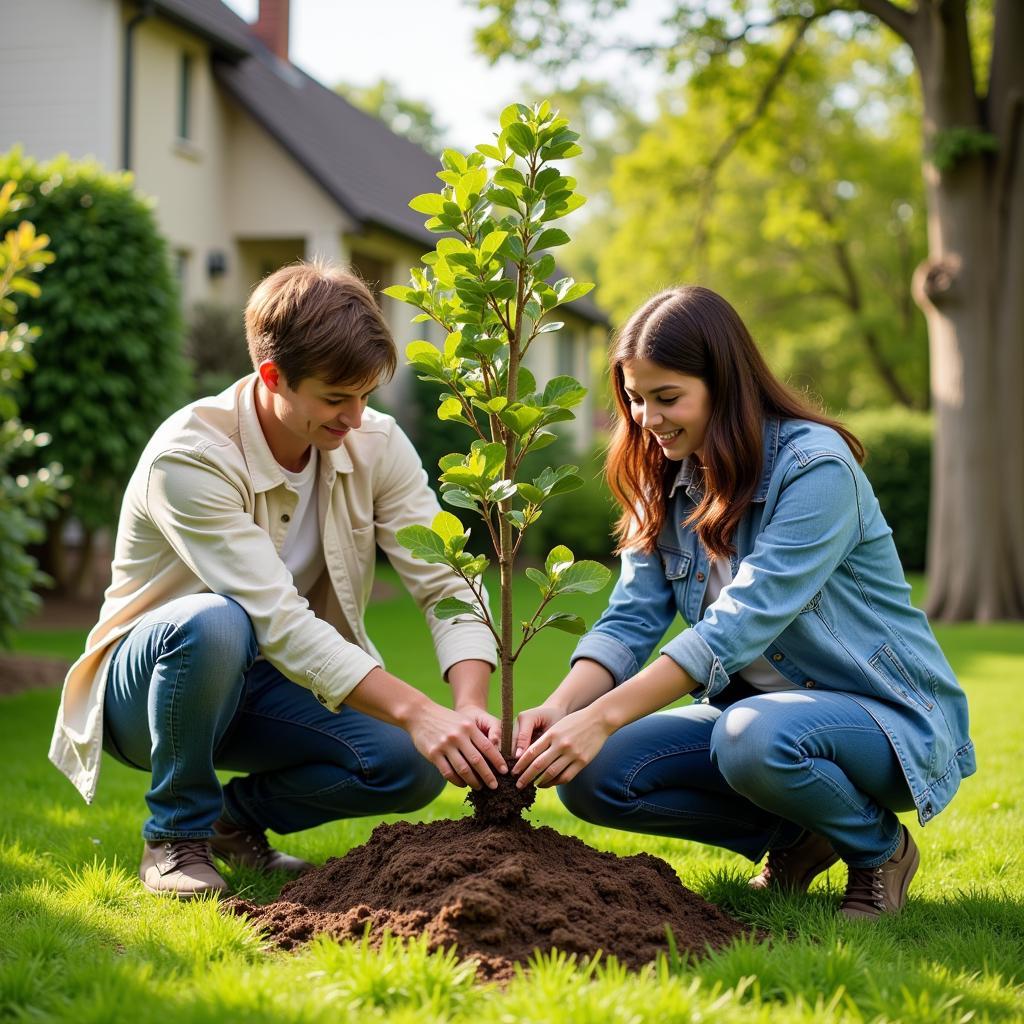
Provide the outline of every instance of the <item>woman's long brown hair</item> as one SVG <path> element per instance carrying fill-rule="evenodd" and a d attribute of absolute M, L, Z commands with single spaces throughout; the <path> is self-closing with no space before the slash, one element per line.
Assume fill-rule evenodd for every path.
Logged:
<path fill-rule="evenodd" d="M 631 547 L 652 551 L 665 522 L 669 487 L 679 465 L 667 459 L 656 440 L 633 420 L 624 388 L 622 362 L 637 358 L 647 359 L 666 369 L 702 379 L 710 392 L 711 412 L 703 445 L 704 497 L 683 525 L 692 526 L 712 557 L 725 557 L 732 552 L 731 538 L 758 487 L 763 468 L 763 430 L 766 417 L 809 420 L 836 429 L 860 463 L 864 458 L 864 447 L 850 431 L 812 406 L 773 376 L 737 312 L 721 296 L 702 286 L 681 286 L 656 295 L 636 311 L 614 339 L 609 355 L 611 386 L 618 414 L 608 453 L 606 473 L 610 488 L 623 509 L 616 528 L 618 552 Z"/>

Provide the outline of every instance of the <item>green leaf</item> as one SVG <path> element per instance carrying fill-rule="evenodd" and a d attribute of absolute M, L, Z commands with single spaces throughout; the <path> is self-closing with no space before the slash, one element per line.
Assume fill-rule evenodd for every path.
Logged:
<path fill-rule="evenodd" d="M 517 197 L 508 189 L 497 187 L 493 187 L 487 191 L 487 199 L 491 202 L 500 206 L 516 211 L 520 211 L 520 203 Z"/>
<path fill-rule="evenodd" d="M 557 435 L 551 431 L 539 430 L 525 450 L 528 452 L 539 450 L 553 444 L 557 439 Z"/>
<path fill-rule="evenodd" d="M 563 408 L 569 408 L 578 404 L 585 397 L 587 390 L 579 381 L 569 375 L 560 375 L 550 379 L 545 387 L 541 401 L 543 405 L 556 405 Z"/>
<path fill-rule="evenodd" d="M 499 502 L 511 499 L 517 494 L 517 489 L 515 484 L 509 480 L 499 480 L 492 484 L 487 491 L 487 500 L 493 502 Z"/>
<path fill-rule="evenodd" d="M 558 545 L 552 548 L 547 557 L 545 563 L 545 569 L 548 575 L 553 579 L 560 575 L 562 572 L 574 563 L 574 556 L 572 551 L 567 547 L 563 545 Z"/>
<path fill-rule="evenodd" d="M 555 613 L 544 620 L 537 626 L 537 630 L 550 627 L 575 635 L 585 635 L 587 627 L 584 620 L 580 616 L 570 613 Z"/>
<path fill-rule="evenodd" d="M 542 593 L 546 595 L 551 586 L 551 582 L 548 578 L 546 574 L 535 568 L 530 567 L 525 570 L 525 575 L 539 587 Z"/>
<path fill-rule="evenodd" d="M 479 504 L 469 492 L 457 487 L 451 487 L 447 488 L 442 487 L 441 499 L 446 503 L 453 506 L 468 509 L 479 512 Z"/>
<path fill-rule="evenodd" d="M 609 581 L 611 576 L 610 570 L 596 561 L 585 560 L 576 563 L 564 571 L 557 583 L 556 590 L 559 595 L 571 593 L 595 593 L 605 587 Z"/>
<path fill-rule="evenodd" d="M 523 260 L 525 256 L 525 251 L 521 240 L 516 234 L 511 234 L 506 238 L 501 250 L 502 254 L 514 262 L 519 262 Z"/>
<path fill-rule="evenodd" d="M 513 431 L 516 435 L 521 437 L 537 424 L 543 414 L 542 410 L 534 407 L 526 406 L 517 403 L 508 407 L 499 414 L 501 421 Z"/>
<path fill-rule="evenodd" d="M 545 492 L 533 484 L 523 482 L 518 484 L 517 488 L 520 495 L 524 500 L 534 504 L 539 504 L 543 502 L 545 498 Z"/>
<path fill-rule="evenodd" d="M 509 148 L 519 156 L 528 157 L 537 144 L 537 139 L 530 126 L 518 121 L 509 124 L 504 130 Z"/>
<path fill-rule="evenodd" d="M 500 114 L 499 122 L 502 129 L 506 128 L 511 124 L 517 122 L 521 116 L 527 117 L 531 116 L 531 112 L 528 107 L 520 103 L 514 103 L 505 107 Z"/>
<path fill-rule="evenodd" d="M 558 321 L 550 321 L 543 324 L 537 329 L 537 334 L 553 333 L 561 330 L 564 326 L 564 322 Z"/>
<path fill-rule="evenodd" d="M 508 235 L 507 231 L 496 230 L 487 234 L 480 245 L 480 252 L 482 261 L 489 260 L 497 251 L 507 239 Z"/>
<path fill-rule="evenodd" d="M 456 516 L 444 511 L 439 511 L 431 524 L 432 531 L 439 535 L 446 544 L 454 538 L 463 536 L 466 531 L 464 526 Z"/>
<path fill-rule="evenodd" d="M 459 422 L 469 426 L 471 424 L 464 414 L 461 402 L 455 398 L 448 398 L 441 403 L 438 409 L 437 415 L 440 420 Z"/>
<path fill-rule="evenodd" d="M 542 250 L 557 246 L 564 245 L 570 241 L 570 236 L 563 230 L 556 228 L 550 228 L 543 231 L 536 239 L 531 247 L 531 250 Z"/>
<path fill-rule="evenodd" d="M 436 216 L 442 213 L 444 206 L 444 199 L 440 194 L 430 193 L 425 193 L 416 196 L 408 202 L 409 207 L 417 212 L 433 216 Z"/>
<path fill-rule="evenodd" d="M 442 355 L 432 343 L 425 341 L 415 341 L 407 345 L 405 352 L 406 358 L 416 366 L 438 371 L 443 368 Z"/>
<path fill-rule="evenodd" d="M 411 550 L 424 549 L 442 557 L 445 555 L 445 543 L 442 537 L 426 526 L 418 525 L 412 525 L 398 530 L 395 535 L 397 541 L 404 547 Z"/>
<path fill-rule="evenodd" d="M 432 609 L 436 618 L 444 620 L 467 614 L 475 617 L 479 617 L 477 606 L 453 597 L 447 597 L 438 602 Z"/>
<path fill-rule="evenodd" d="M 539 280 L 545 280 L 553 274 L 556 268 L 556 262 L 554 256 L 549 253 L 545 253 L 537 262 L 534 267 L 534 271 L 535 277 Z"/>
<path fill-rule="evenodd" d="M 468 168 L 468 162 L 465 156 L 456 150 L 447 148 L 442 151 L 441 159 L 443 166 L 449 170 L 462 174 L 466 172 Z"/>
<path fill-rule="evenodd" d="M 500 161 L 504 159 L 504 158 L 500 150 L 495 146 L 487 144 L 481 144 L 476 147 L 476 150 L 483 155 L 492 159 Z"/>

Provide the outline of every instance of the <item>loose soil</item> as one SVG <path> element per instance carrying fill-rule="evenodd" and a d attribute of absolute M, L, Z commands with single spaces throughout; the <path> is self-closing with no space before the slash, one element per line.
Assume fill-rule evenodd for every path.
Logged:
<path fill-rule="evenodd" d="M 261 906 L 238 898 L 224 902 L 224 910 L 244 915 L 276 945 L 291 951 L 321 932 L 343 941 L 368 935 L 372 944 L 385 930 L 402 937 L 426 936 L 430 949 L 456 947 L 461 958 L 477 960 L 479 979 L 503 982 L 514 976 L 515 964 L 526 964 L 535 951 L 560 950 L 590 958 L 600 950 L 636 970 L 668 950 L 667 927 L 679 952 L 700 956 L 750 932 L 746 927 L 682 885 L 672 867 L 650 854 L 621 857 L 595 850 L 579 840 L 546 827 L 534 827 L 515 814 L 497 823 L 473 817 L 420 824 L 402 822 L 375 827 L 368 842 L 287 884 L 276 902 Z"/>

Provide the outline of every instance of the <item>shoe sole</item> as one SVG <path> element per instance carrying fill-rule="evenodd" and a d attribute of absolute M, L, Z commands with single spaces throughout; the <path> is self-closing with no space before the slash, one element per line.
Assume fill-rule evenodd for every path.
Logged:
<path fill-rule="evenodd" d="M 175 898 L 181 901 L 189 901 L 223 895 L 227 895 L 227 890 L 214 889 L 192 892 L 185 892 L 173 889 L 161 889 L 152 886 L 140 879 L 141 886 L 149 893 L 154 895 Z"/>

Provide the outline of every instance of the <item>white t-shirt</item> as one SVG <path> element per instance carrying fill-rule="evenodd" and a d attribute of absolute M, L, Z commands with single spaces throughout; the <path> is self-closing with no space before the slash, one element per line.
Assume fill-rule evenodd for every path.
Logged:
<path fill-rule="evenodd" d="M 298 495 L 298 502 L 292 514 L 288 532 L 280 552 L 280 556 L 291 573 L 298 593 L 305 596 L 324 570 L 325 563 L 320 533 L 317 494 L 318 470 L 319 458 L 317 449 L 313 447 L 305 468 L 297 472 L 288 471 L 282 467 L 282 471 L 289 485 Z"/>
<path fill-rule="evenodd" d="M 768 692 L 802 689 L 773 668 L 770 662 L 762 655 L 738 673 L 742 679 L 755 689 Z M 730 560 L 720 556 L 710 561 L 707 586 L 702 604 L 701 614 L 718 598 L 720 591 L 732 581 Z"/>

